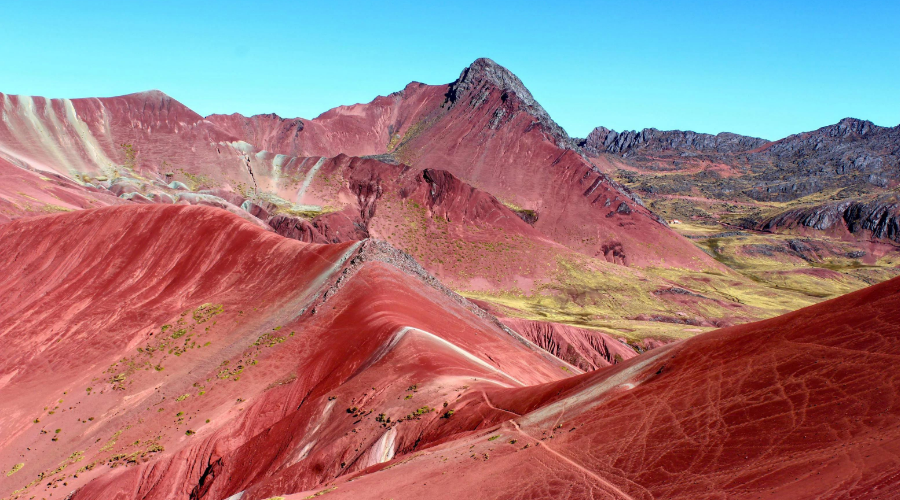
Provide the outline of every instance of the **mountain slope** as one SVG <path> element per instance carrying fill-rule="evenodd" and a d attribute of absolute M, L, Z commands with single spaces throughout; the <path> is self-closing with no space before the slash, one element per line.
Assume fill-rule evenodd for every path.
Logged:
<path fill-rule="evenodd" d="M 900 382 L 893 367 L 900 354 L 900 281 L 894 280 L 785 316 L 696 336 L 585 374 L 551 357 L 442 287 L 398 251 L 371 242 L 316 246 L 283 238 L 212 207 L 133 205 L 30 218 L 0 225 L 0 254 L 4 263 L 0 291 L 11 300 L 0 316 L 3 362 L 0 366 L 0 394 L 7 410 L 1 418 L 2 494 L 13 499 L 69 493 L 71 498 L 294 498 L 326 493 L 335 498 L 393 498 L 487 496 L 518 498 L 798 498 L 872 498 L 900 487 Z"/>
<path fill-rule="evenodd" d="M 867 121 L 847 118 L 836 124 L 773 141 L 724 133 L 716 135 L 648 129 L 618 133 L 600 126 L 579 143 L 598 166 L 614 178 L 641 194 L 652 209 L 674 223 L 673 229 L 690 238 L 719 261 L 756 282 L 777 290 L 792 289 L 812 297 L 832 297 L 897 275 L 900 256 L 895 233 L 896 187 L 900 181 L 900 127 L 879 127 Z"/>
<path fill-rule="evenodd" d="M 62 175 L 51 172 L 40 173 L 6 160 L 0 156 L 0 223 L 23 217 L 88 208 L 127 203 L 106 190 L 94 188 L 86 188 Z"/>
<path fill-rule="evenodd" d="M 737 256 L 721 251 L 716 237 L 691 241 L 678 235 L 614 177 L 646 193 L 653 209 L 673 220 L 671 206 L 697 208 L 695 187 L 715 185 L 731 193 L 742 171 L 719 162 L 709 149 L 729 151 L 758 145 L 758 139 L 685 133 L 640 133 L 657 155 L 668 147 L 700 147 L 694 179 L 683 173 L 657 175 L 649 188 L 625 175 L 632 159 L 605 153 L 592 160 L 549 116 L 515 75 L 488 59 L 478 59 L 447 86 L 412 83 L 399 92 L 366 103 L 334 108 L 311 120 L 274 116 L 214 115 L 204 118 L 158 90 L 110 98 L 67 100 L 0 95 L 0 154 L 13 165 L 49 179 L 58 174 L 70 179 L 69 194 L 35 189 L 33 175 L 13 175 L 0 194 L 7 219 L 38 213 L 125 202 L 205 205 L 223 208 L 261 226 L 304 241 L 330 243 L 380 238 L 416 257 L 435 276 L 468 296 L 504 306 L 503 315 L 591 327 L 639 343 L 645 338 L 679 338 L 708 328 L 768 317 L 893 276 L 881 251 L 839 241 L 828 253 L 840 262 L 811 260 L 816 265 L 849 267 L 836 275 L 814 269 L 785 242 L 741 244 Z M 736 209 L 725 201 L 729 224 L 747 225 L 731 218 Z M 767 267 L 755 268 L 761 254 Z M 683 187 L 693 194 L 677 195 Z"/>
<path fill-rule="evenodd" d="M 353 155 L 390 154 L 400 161 L 416 168 L 433 168 L 446 170 L 476 187 L 537 215 L 535 227 L 558 243 L 589 255 L 632 265 L 676 266 L 697 269 L 716 267 L 708 258 L 669 230 L 631 194 L 607 178 L 578 152 L 565 133 L 536 102 L 518 78 L 489 59 L 480 59 L 464 70 L 456 82 L 444 86 L 410 85 L 400 93 L 378 98 L 368 104 L 336 108 L 311 121 L 304 121 L 295 141 L 274 152 L 288 154 L 300 150 L 306 155 L 331 156 L 338 151 Z M 227 117 L 210 117 L 214 123 L 231 122 Z M 655 245 L 646 244 L 651 234 Z"/>
<path fill-rule="evenodd" d="M 662 347 L 613 367 L 554 383 L 525 389 L 494 389 L 485 394 L 492 405 L 508 410 L 508 420 L 476 433 L 334 482 L 324 490 L 331 498 L 416 498 L 433 491 L 441 498 L 480 496 L 523 499 L 530 498 L 712 499 L 725 498 L 890 498 L 900 487 L 900 379 L 893 367 L 900 356 L 900 280 L 894 280 L 784 316 L 704 334 L 674 345 Z M 285 497 L 304 498 L 313 491 Z"/>
<path fill-rule="evenodd" d="M 16 498 L 79 489 L 75 498 L 220 498 L 257 484 L 291 484 L 295 492 L 427 444 L 418 434 L 423 426 L 445 423 L 431 440 L 467 429 L 440 417 L 444 402 L 494 385 L 517 386 L 559 379 L 566 375 L 562 362 L 512 334 L 437 283 L 400 252 L 372 243 L 310 245 L 279 237 L 220 209 L 193 206 L 131 205 L 25 219 L 0 225 L 0 253 L 3 264 L 0 292 L 8 299 L 0 317 L 3 361 L 0 365 L 0 394 L 8 410 L 0 419 L 0 468 L 11 473 L 0 477 L 0 495 Z M 286 483 L 279 471 L 292 465 L 294 472 Z M 380 412 L 392 417 L 390 425 L 382 421 Z M 249 459 L 262 468 L 244 468 Z M 265 444 L 277 437 L 278 447 Z"/>

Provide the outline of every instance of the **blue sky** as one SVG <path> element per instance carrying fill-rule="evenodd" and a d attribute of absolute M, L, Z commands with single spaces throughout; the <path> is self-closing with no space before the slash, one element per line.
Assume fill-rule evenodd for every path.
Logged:
<path fill-rule="evenodd" d="M 433 84 L 449 83 L 476 57 L 490 57 L 515 72 L 550 113 L 571 135 L 584 136 L 598 124 L 619 130 L 651 127 L 715 133 L 729 131 L 772 139 L 830 124 L 849 115 L 892 127 L 900 122 L 900 1 L 713 2 L 607 1 L 587 2 L 393 1 L 121 2 L 58 2 L 3 0 L 0 36 L 0 92 L 58 97 L 110 96 L 155 88 L 164 91 L 200 113 L 274 113 L 311 118 L 334 106 L 362 102 L 400 89 L 413 80 Z"/>

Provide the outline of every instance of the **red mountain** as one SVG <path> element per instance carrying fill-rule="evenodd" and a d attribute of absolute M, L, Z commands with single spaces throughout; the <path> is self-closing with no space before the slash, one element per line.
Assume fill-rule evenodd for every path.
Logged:
<path fill-rule="evenodd" d="M 461 73 L 460 78 L 451 84 L 435 86 L 413 83 L 400 92 L 367 103 L 335 108 L 312 120 L 280 120 L 270 115 L 250 117 L 213 115 L 208 119 L 227 132 L 276 153 L 297 156 L 333 156 L 342 153 L 354 156 L 387 154 L 415 168 L 440 168 L 517 206 L 533 211 L 537 216 L 535 227 L 557 242 L 584 253 L 635 265 L 665 265 L 697 269 L 715 267 L 715 263 L 667 228 L 631 194 L 605 176 L 580 153 L 563 129 L 554 122 L 515 75 L 488 59 L 479 59 Z"/>
<path fill-rule="evenodd" d="M 416 264 L 388 247 L 373 244 L 309 245 L 268 233 L 224 211 L 207 207 L 147 205 L 118 207 L 31 218 L 0 225 L 1 294 L 6 298 L 0 321 L 4 357 L 0 369 L 0 395 L 9 409 L 0 419 L 0 468 L 13 473 L 0 477 L 0 495 L 17 497 L 80 489 L 75 498 L 152 498 L 223 497 L 250 487 L 308 489 L 341 474 L 359 470 L 458 431 L 465 422 L 440 418 L 459 397 L 495 386 L 524 386 L 566 377 L 565 364 L 514 335 L 426 275 Z M 424 439 L 421 432 L 444 429 Z"/>
<path fill-rule="evenodd" d="M 211 207 L 147 205 L 115 207 L 23 219 L 0 226 L 0 291 L 7 300 L 0 315 L 3 361 L 0 365 L 0 396 L 8 409 L 1 418 L 0 493 L 13 498 L 70 494 L 70 498 L 269 498 L 275 495 L 412 498 L 438 492 L 440 497 L 657 498 L 872 498 L 900 487 L 895 472 L 900 464 L 900 418 L 894 362 L 900 353 L 900 279 L 777 318 L 704 334 L 580 376 L 576 368 L 556 360 L 435 282 L 414 262 L 386 246 L 374 244 L 311 245 L 284 238 Z"/>
<path fill-rule="evenodd" d="M 495 425 L 328 484 L 317 491 L 285 496 L 293 500 L 327 492 L 330 498 L 418 498 L 439 492 L 439 498 L 538 498 L 695 499 L 895 498 L 900 486 L 900 401 L 897 397 L 900 376 L 894 366 L 900 350 L 900 278 L 771 320 L 720 330 L 657 349 L 619 365 L 550 384 L 522 389 L 493 389 L 485 393 L 484 405 L 504 409 L 504 415 L 494 415 Z M 461 411 L 452 418 L 469 416 Z"/>
<path fill-rule="evenodd" d="M 306 157 L 385 155 L 419 170 L 429 168 L 444 170 L 533 215 L 535 228 L 554 241 L 579 252 L 624 264 L 686 267 L 692 269 L 718 268 L 718 264 L 673 232 L 632 195 L 604 175 L 586 159 L 513 74 L 492 61 L 480 58 L 450 85 L 409 84 L 403 91 L 363 104 L 335 108 L 313 120 L 281 119 L 271 114 L 252 117 L 214 115 L 204 119 L 180 103 L 157 91 L 112 98 L 61 100 L 2 95 L 4 121 L 0 128 L 0 152 L 38 169 L 62 173 L 76 179 L 96 183 L 96 178 L 136 175 L 167 182 L 174 176 L 184 176 L 198 185 L 246 193 L 268 192 L 299 204 L 306 203 L 291 179 L 315 179 L 314 160 Z"/>

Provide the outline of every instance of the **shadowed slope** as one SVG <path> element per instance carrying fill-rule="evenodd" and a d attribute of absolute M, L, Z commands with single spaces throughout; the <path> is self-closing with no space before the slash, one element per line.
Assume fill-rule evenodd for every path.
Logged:
<path fill-rule="evenodd" d="M 525 320 L 513 318 L 504 318 L 503 323 L 547 351 L 581 369 L 587 371 L 609 366 L 619 363 L 636 356 L 636 351 L 630 346 L 601 331 L 590 330 L 557 323 Z"/>

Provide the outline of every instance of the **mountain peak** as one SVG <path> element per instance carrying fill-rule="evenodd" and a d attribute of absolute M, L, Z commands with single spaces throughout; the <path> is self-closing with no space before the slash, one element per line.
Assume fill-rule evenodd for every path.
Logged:
<path fill-rule="evenodd" d="M 505 103 L 511 94 L 515 95 L 527 111 L 538 119 L 548 134 L 552 136 L 558 146 L 570 149 L 574 147 L 572 142 L 565 130 L 554 121 L 539 103 L 535 99 L 519 78 L 509 70 L 489 58 L 479 58 L 463 70 L 457 80 L 450 84 L 447 94 L 448 101 L 453 105 L 465 100 L 464 96 L 469 96 L 468 102 L 474 109 L 486 101 L 490 93 L 491 87 L 498 89 L 502 94 L 501 100 Z"/>
<path fill-rule="evenodd" d="M 123 97 L 140 97 L 145 99 L 162 100 L 174 100 L 172 97 L 161 91 L 157 89 L 152 89 L 150 90 L 142 91 L 124 95 Z"/>
<path fill-rule="evenodd" d="M 518 77 L 506 68 L 488 58 L 479 58 L 461 72 L 459 79 L 453 84 L 453 91 L 464 91 L 472 86 L 482 82 L 489 82 L 501 90 L 507 92 L 513 92 L 529 105 L 535 104 L 533 97 Z"/>
<path fill-rule="evenodd" d="M 514 93 L 526 105 L 546 114 L 542 107 L 538 104 L 519 78 L 509 70 L 488 58 L 479 58 L 463 70 L 457 80 L 451 84 L 448 93 L 448 98 L 455 103 L 464 95 L 477 88 L 482 87 L 486 84 L 495 87 L 505 93 Z"/>
<path fill-rule="evenodd" d="M 880 128 L 870 121 L 849 117 L 840 120 L 837 124 L 826 128 L 831 128 L 831 135 L 837 135 L 844 136 L 854 134 L 862 136 L 867 134 L 869 132 Z"/>

